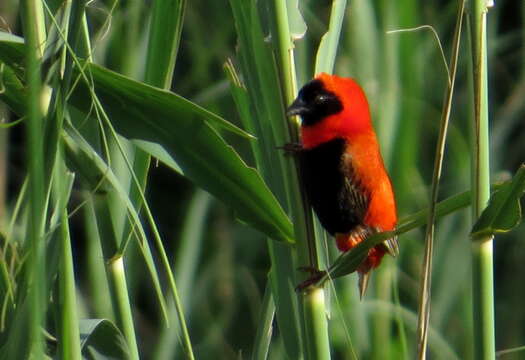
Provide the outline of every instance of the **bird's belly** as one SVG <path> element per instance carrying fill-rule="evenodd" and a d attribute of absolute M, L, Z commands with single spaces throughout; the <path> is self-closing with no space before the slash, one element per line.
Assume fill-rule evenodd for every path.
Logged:
<path fill-rule="evenodd" d="M 306 149 L 301 152 L 301 173 L 303 184 L 309 200 L 321 223 L 328 232 L 333 235 L 336 233 L 347 233 L 353 230 L 363 220 L 349 200 L 345 188 L 345 176 L 342 170 L 342 155 L 345 150 L 345 141 L 342 139 L 335 139 L 331 141 L 318 146 L 312 149 Z"/>

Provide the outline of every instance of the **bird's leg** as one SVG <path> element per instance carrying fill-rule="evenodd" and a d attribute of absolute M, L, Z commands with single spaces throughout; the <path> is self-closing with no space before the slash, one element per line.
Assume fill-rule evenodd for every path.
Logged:
<path fill-rule="evenodd" d="M 311 274 L 315 274 L 321 271 L 316 267 L 314 266 L 309 265 L 311 266 L 302 266 L 297 268 L 298 271 L 303 272 L 307 272 Z"/>
<path fill-rule="evenodd" d="M 286 156 L 296 155 L 302 151 L 303 151 L 303 147 L 301 143 L 287 143 L 282 146 L 278 146 L 277 149 L 284 150 L 285 157 Z"/>
<path fill-rule="evenodd" d="M 326 275 L 326 271 L 320 270 L 312 266 L 306 266 L 298 268 L 299 271 L 308 272 L 310 273 L 310 277 L 301 283 L 296 287 L 296 291 L 300 292 L 301 291 L 305 290 L 307 288 L 316 284 Z"/>

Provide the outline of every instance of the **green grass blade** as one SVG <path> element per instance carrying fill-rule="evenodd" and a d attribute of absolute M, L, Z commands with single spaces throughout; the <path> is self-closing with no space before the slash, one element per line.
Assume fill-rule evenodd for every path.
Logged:
<path fill-rule="evenodd" d="M 293 40 L 298 40 L 303 38 L 307 30 L 307 26 L 299 9 L 299 0 L 290 0 L 286 1 L 289 29 L 290 27 L 290 34 Z"/>
<path fill-rule="evenodd" d="M 183 171 L 166 149 L 160 145 L 156 143 L 147 141 L 137 140 L 132 140 L 132 143 L 140 149 L 154 158 L 158 160 L 179 174 L 183 174 Z"/>
<path fill-rule="evenodd" d="M 169 89 L 170 87 L 178 51 L 182 30 L 186 0 L 154 0 L 150 24 L 149 37 L 144 79 L 146 83 L 162 88 Z"/>
<path fill-rule="evenodd" d="M 326 34 L 322 38 L 317 52 L 315 70 L 315 75 L 321 72 L 325 72 L 331 74 L 333 71 L 338 48 L 339 46 L 339 40 L 346 8 L 347 0 L 333 0 L 332 3 L 332 12 L 331 12 L 329 28 Z"/>
<path fill-rule="evenodd" d="M 12 111 L 18 114 L 24 114 L 27 109 L 25 104 L 25 100 L 27 97 L 27 93 L 22 82 L 13 69 L 5 64 L 0 64 L 0 87 L 3 91 L 0 92 L 0 100 L 4 102 Z"/>
<path fill-rule="evenodd" d="M 268 281 L 263 297 L 259 321 L 260 325 L 257 329 L 251 359 L 254 360 L 265 360 L 267 359 L 273 331 L 273 321 L 275 314 L 275 305 L 272 294 L 270 283 Z"/>
<path fill-rule="evenodd" d="M 257 114 L 253 114 L 248 91 L 241 82 L 239 74 L 237 73 L 231 60 L 229 60 L 225 65 L 225 70 L 230 82 L 230 90 L 242 123 L 248 132 L 257 136 L 259 140 L 250 142 L 251 148 L 256 164 L 260 164 L 264 161 L 263 156 L 264 156 L 261 142 L 265 142 L 267 138 L 262 136 L 263 131 L 259 122 Z"/>
<path fill-rule="evenodd" d="M 110 294 L 118 325 L 124 336 L 130 352 L 130 360 L 139 360 L 139 355 L 135 331 L 135 327 L 131 310 L 131 303 L 126 278 L 126 272 L 122 255 L 117 253 L 119 239 L 115 231 L 109 206 L 111 202 L 107 201 L 107 195 L 98 195 L 95 199 L 95 205 L 98 229 L 100 234 L 104 236 L 102 243 L 102 251 L 105 259 L 107 259 L 106 269 L 110 287 Z"/>
<path fill-rule="evenodd" d="M 288 128 L 295 128 L 296 124 L 288 121 L 284 116 L 285 100 L 275 94 L 282 94 L 282 87 L 274 54 L 266 41 L 261 22 L 261 17 L 255 1 L 230 0 L 238 37 L 239 58 L 244 84 L 240 82 L 239 77 L 230 67 L 230 77 L 234 80 L 232 84 L 234 98 L 245 127 L 257 135 L 257 144 L 252 146 L 255 159 L 259 170 L 270 187 L 282 204 L 286 204 L 289 211 L 292 205 L 288 189 L 298 187 L 293 185 L 296 180 L 291 164 L 292 159 L 283 157 L 275 147 L 291 141 Z M 299 302 L 293 288 L 296 280 L 293 250 L 269 241 L 268 245 L 272 266 L 269 274 L 273 298 L 276 305 L 276 316 L 284 349 L 289 358 L 299 358 L 303 357 Z M 300 218 L 296 218 L 293 223 L 297 228 L 301 222 Z M 281 7 L 286 8 L 284 1 Z"/>
<path fill-rule="evenodd" d="M 91 64 L 89 69 L 94 70 L 95 83 L 99 85 L 98 92 L 117 131 L 129 139 L 147 141 L 161 145 L 173 157 L 166 162 L 177 165 L 182 169 L 185 175 L 235 209 L 240 220 L 246 222 L 275 239 L 292 243 L 293 239 L 291 222 L 255 170 L 247 167 L 233 149 L 226 144 L 214 129 L 201 120 L 194 119 L 193 115 L 218 118 L 215 114 L 194 106 L 189 102 L 172 94 L 134 81 Z M 73 102 L 88 112 L 90 108 L 84 103 L 86 89 L 73 93 Z M 143 150 L 153 149 L 158 150 L 158 146 L 150 147 L 144 145 Z M 15 97 L 20 98 L 24 95 L 19 91 Z M 146 92 L 135 92 L 137 87 L 142 89 Z M 150 98 L 151 102 L 144 103 L 146 98 Z M 150 118 L 155 113 L 156 119 Z M 180 114 L 173 118 L 174 113 Z M 153 155 L 160 153 L 156 151 Z"/>
<path fill-rule="evenodd" d="M 80 360 L 80 340 L 77 309 L 75 281 L 73 265 L 73 261 L 67 214 L 66 210 L 63 211 L 61 227 L 62 232 L 61 241 L 61 249 L 59 269 L 59 297 L 61 324 L 61 333 L 59 345 L 61 357 L 62 359 Z"/>
<path fill-rule="evenodd" d="M 7 64 L 20 64 L 20 69 L 24 59 L 24 39 L 18 36 L 6 32 L 0 31 L 0 59 Z M 19 75 L 21 72 L 19 68 Z"/>
<path fill-rule="evenodd" d="M 90 359 L 99 359 L 100 355 L 104 359 L 129 359 L 130 355 L 129 350 L 126 345 L 123 335 L 115 325 L 106 319 L 85 319 L 80 321 L 80 332 L 82 340 L 81 344 L 83 357 Z"/>
<path fill-rule="evenodd" d="M 99 96 L 102 103 L 107 105 L 106 111 L 112 113 L 113 108 L 121 112 L 119 117 L 154 118 L 159 127 L 173 127 L 174 115 L 182 117 L 197 117 L 205 119 L 210 124 L 220 129 L 248 138 L 253 137 L 216 114 L 174 93 L 139 82 L 95 64 L 91 63 L 85 63 L 86 67 L 84 71 L 92 76 L 95 90 Z M 73 95 L 73 104 L 84 102 L 90 91 L 81 86 Z"/>
<path fill-rule="evenodd" d="M 522 217 L 521 211 L 520 200 L 525 190 L 525 165 L 521 165 L 511 182 L 504 185 L 492 195 L 487 206 L 483 211 L 477 221 L 474 225 L 471 234 L 474 239 L 482 239 L 498 233 L 508 232 L 518 225 L 521 221 Z"/>
<path fill-rule="evenodd" d="M 110 293 L 108 280 L 105 268 L 105 260 L 102 252 L 100 234 L 98 230 L 94 205 L 94 197 L 98 196 L 84 190 L 84 196 L 86 203 L 83 211 L 83 215 L 85 227 L 85 233 L 87 245 L 86 254 L 87 269 L 86 270 L 88 282 L 87 290 L 92 294 L 93 313 L 94 317 L 101 318 L 106 318 L 113 321 L 115 320 L 110 297 L 106 294 Z"/>
<path fill-rule="evenodd" d="M 53 223 L 57 222 L 60 229 L 60 235 L 58 235 L 59 246 L 57 271 L 58 275 L 58 302 L 60 310 L 58 314 L 59 327 L 58 345 L 61 358 L 66 359 L 81 360 L 80 340 L 77 307 L 76 289 L 72 250 L 67 207 L 73 185 L 74 175 L 66 170 L 60 150 L 56 168 L 54 172 L 53 191 L 55 206 L 54 212 L 51 222 L 51 227 L 54 227 Z M 54 222 L 53 218 L 57 218 Z"/>
<path fill-rule="evenodd" d="M 135 226 L 135 230 L 139 235 L 140 243 L 147 247 L 147 238 L 139 217 L 138 212 L 129 198 L 128 193 L 124 190 L 116 177 L 108 166 L 79 134 L 70 129 L 62 135 L 65 145 L 66 156 L 68 161 L 68 166 L 76 171 L 81 178 L 94 189 L 106 190 L 116 193 L 124 204 Z M 157 294 L 163 316 L 167 319 L 167 313 L 157 271 L 154 265 L 154 260 L 148 255 L 150 251 L 145 251 L 143 254 Z M 112 250 L 107 250 L 104 254 L 110 258 L 116 256 L 122 256 L 120 244 L 114 244 Z"/>
<path fill-rule="evenodd" d="M 47 304 L 45 297 L 47 290 L 45 266 L 46 250 L 44 239 L 44 215 L 46 211 L 46 199 L 44 171 L 44 162 L 43 126 L 44 116 L 42 106 L 44 99 L 44 92 L 42 83 L 40 63 L 43 55 L 43 45 L 45 41 L 44 15 L 41 2 L 36 0 L 26 0 L 21 2 L 22 23 L 27 42 L 25 49 L 26 81 L 28 92 L 26 100 L 27 113 L 26 132 L 28 146 L 27 153 L 28 172 L 29 180 L 28 185 L 29 229 L 28 236 L 31 247 L 29 265 L 27 271 L 28 281 L 26 282 L 29 304 L 28 343 L 32 358 L 44 358 L 45 350 L 41 328 L 45 326 L 45 316 Z"/>
<path fill-rule="evenodd" d="M 348 274 L 356 270 L 363 259 L 368 250 L 385 240 L 395 235 L 400 235 L 416 228 L 427 224 L 429 209 L 425 209 L 408 216 L 404 217 L 400 219 L 397 229 L 393 232 L 384 232 L 372 235 L 350 251 L 340 256 L 331 266 L 329 270 L 329 277 L 334 278 Z M 453 196 L 436 204 L 436 210 L 435 214 L 436 219 L 450 214 L 458 210 L 465 208 L 471 204 L 471 192 L 467 191 Z M 503 184 L 494 185 L 495 188 L 500 188 Z M 326 281 L 328 277 L 324 277 L 321 281 Z"/>
<path fill-rule="evenodd" d="M 114 126 L 119 133 L 130 139 L 138 139 L 158 143 L 168 150 L 187 176 L 192 180 L 224 201 L 238 211 L 239 218 L 276 239 L 291 242 L 292 238 L 291 224 L 274 198 L 255 171 L 247 167 L 234 151 L 218 135 L 207 123 L 194 119 L 192 115 L 209 116 L 205 119 L 218 118 L 218 116 L 194 106 L 181 98 L 171 104 L 177 103 L 177 109 L 169 115 L 170 106 L 159 104 L 160 91 L 173 100 L 175 95 L 156 89 L 151 94 L 138 92 L 136 87 L 154 89 L 91 64 L 90 69 L 97 85 L 97 91 Z M 157 116 L 161 116 L 154 120 L 150 117 L 156 112 L 151 106 L 157 109 Z M 180 116 L 172 118 L 176 110 Z M 124 112 L 130 111 L 126 117 L 122 116 Z M 144 103 L 145 98 L 149 98 L 150 102 Z M 139 99 L 138 95 L 146 97 Z M 146 112 L 149 103 L 149 113 Z"/>
<path fill-rule="evenodd" d="M 269 279 L 271 283 L 273 296 L 276 306 L 276 315 L 277 323 L 280 329 L 286 353 L 289 358 L 294 359 L 300 359 L 304 357 L 303 344 L 304 338 L 302 337 L 300 321 L 300 310 L 297 296 L 295 292 L 296 281 L 292 274 L 295 270 L 293 263 L 290 260 L 293 256 L 290 248 L 277 243 L 275 244 L 270 243 L 269 247 L 272 266 L 269 275 Z"/>
<path fill-rule="evenodd" d="M 166 118 L 151 119 L 151 115 L 137 114 L 132 118 L 124 118 L 118 115 L 121 109 L 121 99 L 118 88 L 122 88 L 123 84 L 119 81 L 108 88 L 99 87 L 99 95 L 106 106 L 110 119 L 118 132 L 128 138 L 144 140 L 160 144 L 170 152 L 172 156 L 183 170 L 186 176 L 227 203 L 235 209 L 240 219 L 265 232 L 276 239 L 290 242 L 292 238 L 291 224 L 271 193 L 266 188 L 256 172 L 245 165 L 232 148 L 227 145 L 207 123 L 190 118 L 191 113 L 183 112 L 177 120 Z M 127 101 L 125 107 L 129 109 L 134 107 L 132 98 L 131 102 Z M 137 121 L 130 122 L 133 118 Z M 111 105 L 107 106 L 108 101 Z"/>
<path fill-rule="evenodd" d="M 120 109 L 122 117 L 133 115 L 133 111 L 142 114 L 142 116 L 157 117 L 164 122 L 173 117 L 173 114 L 184 114 L 188 116 L 196 116 L 204 118 L 211 124 L 216 127 L 247 138 L 254 138 L 249 134 L 230 123 L 218 115 L 174 93 L 136 81 L 92 63 L 85 63 L 85 70 L 92 75 L 95 85 L 95 89 L 106 92 L 113 91 L 120 101 L 112 106 L 122 106 L 122 101 L 128 101 L 132 107 L 128 110 L 125 106 Z M 12 67 L 22 67 L 24 46 L 21 45 L 22 38 L 10 35 L 0 37 L 0 60 Z M 85 99 L 89 98 L 89 89 L 81 87 L 73 93 L 73 102 L 89 106 L 91 104 L 85 104 Z"/>
<path fill-rule="evenodd" d="M 469 17 L 473 79 L 474 116 L 473 137 L 471 141 L 473 202 L 472 211 L 473 222 L 477 221 L 490 198 L 490 168 L 489 155 L 490 151 L 489 134 L 488 88 L 487 45 L 487 15 L 489 2 L 485 0 L 474 0 L 470 2 Z M 473 244 L 472 273 L 473 277 L 472 296 L 474 319 L 474 332 L 475 358 L 482 360 L 494 359 L 495 353 L 494 285 L 492 235 L 480 238 Z"/>
<path fill-rule="evenodd" d="M 297 240 L 297 262 L 316 268 L 320 262 L 314 232 L 312 213 L 304 193 L 301 188 L 297 164 L 288 163 L 283 175 L 289 177 L 291 181 L 286 189 L 289 200 L 290 211 L 295 221 L 295 233 Z M 293 39 L 290 26 L 290 15 L 285 3 L 279 0 L 270 1 L 270 16 L 272 20 L 272 40 L 274 44 L 282 91 L 282 97 L 285 104 L 291 104 L 297 93 L 295 65 L 293 54 Z M 300 298 L 301 302 L 303 317 L 300 317 L 302 333 L 302 352 L 308 359 L 330 359 L 330 345 L 328 339 L 328 328 L 324 300 L 324 289 L 319 288 L 314 291 L 303 292 Z M 298 129 L 296 119 L 289 119 L 288 138 L 295 142 L 298 141 Z M 285 275 L 281 274 L 280 276 L 286 279 Z"/>

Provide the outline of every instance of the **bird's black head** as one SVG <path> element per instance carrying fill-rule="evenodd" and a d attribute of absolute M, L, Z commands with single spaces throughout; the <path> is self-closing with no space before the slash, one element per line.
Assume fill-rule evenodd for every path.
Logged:
<path fill-rule="evenodd" d="M 287 116 L 298 115 L 302 117 L 302 126 L 309 126 L 317 123 L 327 116 L 336 114 L 343 110 L 343 105 L 337 95 L 330 91 L 326 90 L 322 81 L 318 79 L 314 79 L 308 83 L 299 91 L 299 95 L 287 110 Z"/>

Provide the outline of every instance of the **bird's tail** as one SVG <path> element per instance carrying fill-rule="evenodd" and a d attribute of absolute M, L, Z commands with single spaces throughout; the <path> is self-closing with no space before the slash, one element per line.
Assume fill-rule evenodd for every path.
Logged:
<path fill-rule="evenodd" d="M 379 246 L 377 246 L 369 250 L 367 258 L 360 264 L 357 270 L 359 277 L 359 290 L 361 298 L 365 295 L 370 278 L 371 270 L 379 266 L 383 257 L 387 252 L 393 255 L 398 253 L 397 239 L 389 239 Z M 369 228 L 362 226 L 357 226 L 352 232 L 344 234 L 336 234 L 336 241 L 338 249 L 343 252 L 349 251 L 373 233 Z"/>

